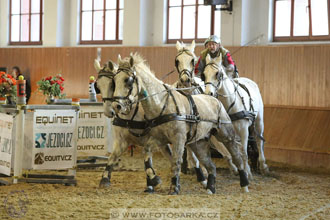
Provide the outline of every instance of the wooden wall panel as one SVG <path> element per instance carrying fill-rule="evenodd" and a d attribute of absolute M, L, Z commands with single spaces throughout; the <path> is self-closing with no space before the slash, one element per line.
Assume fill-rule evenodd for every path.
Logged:
<path fill-rule="evenodd" d="M 330 52 L 330 45 L 296 45 L 294 46 L 262 46 L 240 47 L 228 47 L 232 53 L 233 57 L 237 64 L 241 77 L 247 77 L 253 80 L 259 85 L 265 105 L 278 105 L 308 107 L 330 108 L 330 66 L 329 62 Z M 51 74 L 62 73 L 66 80 L 65 90 L 69 97 L 76 96 L 87 97 L 88 77 L 96 74 L 93 65 L 93 61 L 96 57 L 96 47 L 82 47 L 70 48 L 0 48 L 0 66 L 6 66 L 10 68 L 15 65 L 19 65 L 24 72 L 30 72 L 33 90 L 36 90 L 36 82 L 42 77 Z M 174 66 L 174 61 L 176 53 L 175 45 L 165 47 L 102 47 L 102 61 L 103 63 L 110 59 L 116 62 L 119 53 L 123 57 L 129 56 L 130 52 L 138 52 L 145 58 L 156 75 L 159 78 L 174 70 L 175 72 L 163 80 L 167 83 L 172 83 L 176 81 L 178 76 Z M 34 94 L 30 103 L 38 103 L 40 96 Z M 198 56 L 203 47 L 202 46 L 198 46 L 195 51 Z"/>
<path fill-rule="evenodd" d="M 306 109 L 301 109 L 281 107 L 273 107 L 265 106 L 265 117 L 264 121 L 265 125 L 265 130 L 266 146 L 270 146 L 274 148 L 281 148 L 304 151 L 310 151 L 330 154 L 330 140 L 329 136 L 330 128 L 330 110 Z"/>
<path fill-rule="evenodd" d="M 266 140 L 265 149 L 266 158 L 269 160 L 286 163 L 298 166 L 318 168 L 319 167 L 330 169 L 330 140 L 329 136 L 330 132 L 330 110 L 308 109 L 301 109 L 275 106 L 271 107 L 266 105 L 265 110 L 265 131 L 264 136 Z"/>
<path fill-rule="evenodd" d="M 228 47 L 236 61 L 241 77 L 247 77 L 253 80 L 259 85 L 265 105 L 265 120 L 266 154 L 268 158 L 283 162 L 287 162 L 295 164 L 302 164 L 307 163 L 308 154 L 314 159 L 329 163 L 330 147 L 329 135 L 330 129 L 330 45 L 290 45 L 288 46 L 261 46 L 239 47 Z M 17 64 L 25 74 L 30 75 L 33 94 L 29 104 L 39 104 L 44 103 L 45 97 L 37 92 L 36 82 L 46 76 L 61 73 L 65 79 L 65 91 L 68 97 L 79 97 L 84 98 L 88 97 L 88 77 L 96 74 L 93 64 L 96 57 L 97 47 L 70 47 L 66 48 L 0 48 L 0 67 L 4 66 L 10 69 Z M 175 71 L 163 80 L 167 83 L 173 83 L 177 80 L 178 75 L 175 70 L 174 61 L 176 53 L 175 45 L 164 47 L 102 47 L 102 64 L 110 59 L 117 62 L 118 53 L 123 57 L 129 56 L 130 52 L 138 52 L 145 58 L 159 79 L 173 70 Z M 197 56 L 204 46 L 199 46 L 194 50 Z"/>

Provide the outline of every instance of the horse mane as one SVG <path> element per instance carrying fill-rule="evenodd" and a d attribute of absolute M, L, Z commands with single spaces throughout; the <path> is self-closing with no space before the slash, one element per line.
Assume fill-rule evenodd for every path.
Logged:
<path fill-rule="evenodd" d="M 139 71 L 146 73 L 149 77 L 154 79 L 160 82 L 160 83 L 164 83 L 156 77 L 154 72 L 151 70 L 149 65 L 144 58 L 144 57 L 137 52 L 136 52 L 133 54 L 130 55 L 133 57 L 134 62 L 133 66 L 137 69 L 139 69 L 140 70 L 136 72 L 141 72 Z M 131 68 L 130 63 L 130 57 L 126 57 L 122 59 L 122 60 L 119 64 L 119 68 Z"/>

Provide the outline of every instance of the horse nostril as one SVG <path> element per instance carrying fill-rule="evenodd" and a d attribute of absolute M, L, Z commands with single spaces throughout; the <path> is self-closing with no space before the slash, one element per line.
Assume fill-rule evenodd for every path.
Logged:
<path fill-rule="evenodd" d="M 117 110 L 121 110 L 121 105 L 118 105 L 116 106 Z"/>

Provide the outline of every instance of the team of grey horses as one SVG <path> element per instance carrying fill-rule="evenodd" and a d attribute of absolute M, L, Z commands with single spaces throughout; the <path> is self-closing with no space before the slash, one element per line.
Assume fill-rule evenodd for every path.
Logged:
<path fill-rule="evenodd" d="M 259 156 L 258 160 L 260 173 L 268 173 L 268 168 L 265 162 L 263 148 L 264 141 L 263 134 L 263 102 L 258 86 L 253 81 L 246 78 L 233 79 L 228 77 L 221 63 L 221 56 L 213 59 L 209 56 L 206 57 L 206 66 L 201 78 L 203 82 L 194 76 L 194 68 L 196 57 L 194 53 L 195 45 L 194 41 L 188 46 L 178 41 L 176 45 L 177 51 L 175 64 L 180 77 L 175 84 L 169 85 L 156 78 L 146 61 L 137 53 L 125 58 L 119 56 L 116 64 L 110 61 L 102 67 L 96 59 L 94 65 L 98 75 L 96 84 L 101 93 L 104 104 L 104 112 L 106 116 L 112 118 L 113 148 L 100 182 L 100 187 L 110 187 L 111 174 L 122 153 L 131 145 L 143 146 L 144 157 L 147 185 L 146 192 L 154 192 L 156 186 L 161 183 L 161 179 L 154 170 L 152 160 L 152 155 L 155 150 L 160 151 L 170 161 L 172 176 L 171 181 L 170 194 L 180 194 L 180 181 L 181 167 L 184 150 L 187 149 L 187 160 L 195 168 L 197 179 L 206 189 L 208 194 L 214 194 L 216 190 L 216 167 L 211 158 L 210 149 L 214 148 L 224 156 L 232 173 L 239 175 L 240 185 L 243 192 L 248 192 L 249 179 L 253 179 L 248 160 L 247 146 L 249 137 L 253 136 L 257 143 Z M 203 173 L 202 165 L 205 169 Z"/>

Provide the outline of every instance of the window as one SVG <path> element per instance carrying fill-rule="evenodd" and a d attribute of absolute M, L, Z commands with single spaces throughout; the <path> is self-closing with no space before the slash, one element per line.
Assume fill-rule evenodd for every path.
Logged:
<path fill-rule="evenodd" d="M 43 0 L 10 0 L 10 28 L 9 45 L 42 45 L 42 15 L 43 15 L 42 11 L 43 5 L 42 7 Z"/>
<path fill-rule="evenodd" d="M 330 40 L 330 36 L 329 31 L 330 28 L 329 11 L 330 0 L 275 0 L 274 13 L 274 26 L 273 37 L 274 41 L 301 41 L 324 40 Z"/>
<path fill-rule="evenodd" d="M 81 0 L 80 27 L 80 44 L 117 44 L 122 42 L 123 24 L 123 14 L 124 0 Z"/>
<path fill-rule="evenodd" d="M 168 11 L 167 34 L 167 43 L 174 43 L 178 40 L 185 42 L 191 42 L 193 39 L 197 42 L 204 42 L 204 40 L 212 34 L 220 35 L 220 11 L 215 11 L 215 6 L 208 6 L 204 5 L 204 0 L 168 0 Z"/>

